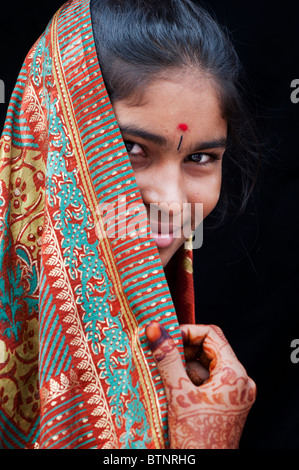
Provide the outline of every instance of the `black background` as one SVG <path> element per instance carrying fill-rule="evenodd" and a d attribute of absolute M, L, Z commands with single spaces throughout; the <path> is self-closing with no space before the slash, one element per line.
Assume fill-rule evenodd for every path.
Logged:
<path fill-rule="evenodd" d="M 258 127 L 266 137 L 266 157 L 268 164 L 264 172 L 260 187 L 244 215 L 234 223 L 230 220 L 221 228 L 204 234 L 203 247 L 195 251 L 195 285 L 198 322 L 216 324 L 221 327 L 250 376 L 256 381 L 258 389 L 257 401 L 250 413 L 241 441 L 241 448 L 257 449 L 299 449 L 299 364 L 293 364 L 290 359 L 292 339 L 299 338 L 298 301 L 298 228 L 299 176 L 298 128 L 299 106 L 291 102 L 291 81 L 299 78 L 299 5 L 296 1 L 275 2 L 252 0 L 211 0 L 206 2 L 208 9 L 214 11 L 218 20 L 230 30 L 238 53 L 247 73 L 252 99 L 256 104 L 256 117 Z M 44 2 L 18 0 L 1 6 L 1 25 L 0 78 L 5 84 L 6 103 L 0 105 L 0 129 L 2 129 L 9 100 L 21 66 L 28 51 L 63 1 L 55 0 Z"/>

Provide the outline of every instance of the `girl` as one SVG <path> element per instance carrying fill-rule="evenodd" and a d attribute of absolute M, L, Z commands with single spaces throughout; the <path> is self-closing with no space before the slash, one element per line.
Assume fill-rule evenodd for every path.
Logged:
<path fill-rule="evenodd" d="M 27 56 L 11 101 L 1 142 L 1 317 L 2 390 L 1 439 L 2 447 L 78 448 L 236 448 L 255 395 L 255 387 L 217 326 L 194 325 L 191 237 L 205 217 L 213 211 L 223 214 L 230 198 L 229 189 L 233 179 L 240 183 L 242 206 L 246 203 L 254 177 L 256 157 L 247 145 L 249 126 L 237 87 L 239 64 L 230 41 L 208 14 L 189 0 L 158 1 L 140 0 L 73 0 L 61 8 Z"/>

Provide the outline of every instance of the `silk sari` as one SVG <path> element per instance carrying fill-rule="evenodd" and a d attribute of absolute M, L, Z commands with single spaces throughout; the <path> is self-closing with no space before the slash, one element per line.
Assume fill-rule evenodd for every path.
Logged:
<path fill-rule="evenodd" d="M 183 351 L 179 323 L 194 323 L 194 304 L 191 248 L 184 246 L 177 254 L 173 289 L 166 278 L 121 134 L 101 74 L 92 31 L 89 0 L 75 0 L 62 6 L 26 57 L 10 102 L 0 145 L 0 440 L 1 448 L 82 449 L 94 448 L 161 449 L 169 447 L 165 391 L 144 332 L 145 326 L 152 320 L 158 320 L 174 338 L 183 356 Z"/>

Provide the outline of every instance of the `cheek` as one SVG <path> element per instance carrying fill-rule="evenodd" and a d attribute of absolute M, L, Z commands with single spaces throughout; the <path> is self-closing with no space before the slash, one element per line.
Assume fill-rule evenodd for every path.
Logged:
<path fill-rule="evenodd" d="M 219 174 L 205 179 L 200 181 L 196 186 L 196 188 L 193 187 L 194 191 L 191 190 L 189 194 L 190 194 L 189 203 L 190 201 L 193 205 L 196 203 L 203 203 L 203 218 L 206 218 L 215 207 L 219 199 L 221 188 L 221 172 Z"/>
<path fill-rule="evenodd" d="M 142 197 L 143 197 L 144 194 L 142 193 L 146 193 L 148 191 L 148 187 L 150 187 L 150 180 L 147 176 L 146 172 L 139 172 L 135 170 L 134 169 L 134 174 L 138 188 L 140 192 Z"/>

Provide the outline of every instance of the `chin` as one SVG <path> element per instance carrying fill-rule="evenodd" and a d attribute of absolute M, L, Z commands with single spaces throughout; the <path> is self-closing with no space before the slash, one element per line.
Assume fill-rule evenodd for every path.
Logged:
<path fill-rule="evenodd" d="M 163 268 L 165 268 L 169 261 L 170 261 L 171 257 L 172 256 L 168 256 L 165 254 L 160 252 L 162 251 L 158 250 L 160 255 L 161 260 Z"/>
<path fill-rule="evenodd" d="M 172 252 L 174 251 L 166 248 L 159 248 L 158 246 L 158 250 L 161 260 L 161 261 L 163 268 L 166 266 L 172 257 L 174 253 Z"/>
<path fill-rule="evenodd" d="M 171 246 L 166 248 L 162 248 L 158 247 L 158 251 L 160 256 L 163 268 L 167 267 L 166 266 L 170 261 L 174 255 L 178 250 L 185 240 L 182 240 L 179 245 L 175 246 Z"/>

